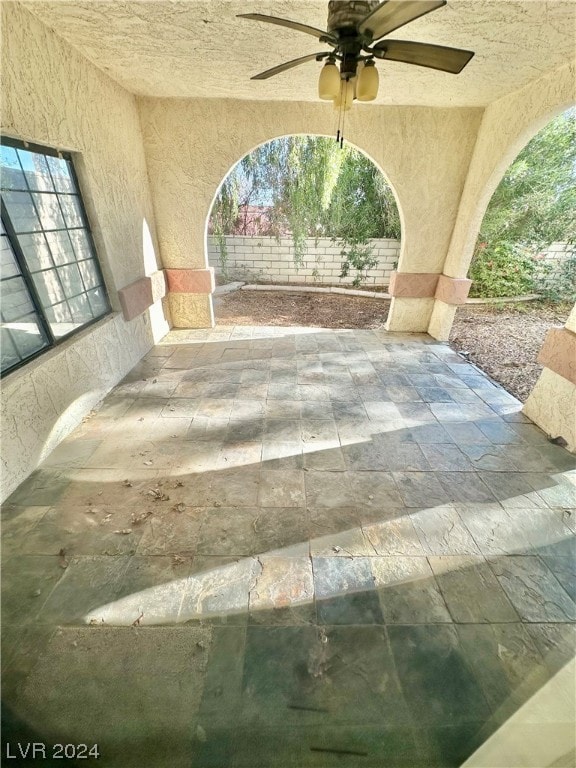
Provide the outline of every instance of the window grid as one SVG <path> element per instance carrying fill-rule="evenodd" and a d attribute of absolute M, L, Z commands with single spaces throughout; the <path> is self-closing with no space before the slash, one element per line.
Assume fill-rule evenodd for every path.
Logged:
<path fill-rule="evenodd" d="M 45 190 L 33 190 L 30 185 L 28 177 L 25 172 L 19 152 L 16 153 L 26 187 L 26 191 L 29 193 L 37 217 L 42 227 L 40 231 L 44 238 L 49 251 L 52 264 L 52 270 L 59 284 L 63 301 L 56 301 L 51 304 L 43 304 L 44 308 L 47 309 L 64 303 L 71 318 L 73 318 L 73 313 L 69 300 L 88 293 L 81 271 L 78 270 L 83 290 L 71 296 L 67 292 L 62 280 L 59 269 L 66 265 L 57 265 L 49 243 L 45 235 L 46 231 L 55 231 L 54 229 L 46 230 L 42 224 L 42 219 L 33 192 L 37 194 L 54 194 L 56 199 L 62 220 L 66 223 L 67 219 L 59 199 L 59 193 L 56 192 L 57 187 L 49 162 L 45 163 L 53 190 L 53 192 Z M 74 227 L 82 232 L 88 229 L 86 220 L 82 216 L 83 220 L 84 228 Z M 48 270 L 31 270 L 32 276 Z M 69 239 L 73 252 L 77 257 L 77 252 L 70 237 Z M 79 194 L 69 193 L 69 196 L 79 198 Z M 90 308 L 93 314 L 92 307 L 88 296 L 87 296 Z M 58 230 L 68 232 L 69 228 L 67 227 L 63 230 Z M 78 259 L 74 262 L 69 264 L 78 263 Z M 82 210 L 81 206 L 77 207 Z"/>
<path fill-rule="evenodd" d="M 47 346 L 54 346 L 95 322 L 110 311 L 106 290 L 70 156 L 36 145 L 25 145 L 15 140 L 2 138 L 2 145 L 14 149 L 18 164 L 13 169 L 18 171 L 18 183 L 1 191 L 26 194 L 41 229 L 19 232 L 15 231 L 7 206 L 2 202 L 2 219 L 3 227 L 25 284 L 41 330 L 48 341 L 40 351 L 44 351 Z M 53 229 L 45 225 L 38 204 L 41 199 L 35 195 L 53 195 L 58 214 L 65 226 Z M 44 159 L 44 168 L 36 172 L 44 180 L 39 183 L 28 177 L 22 159 L 19 150 L 34 152 Z M 30 237 L 39 238 L 38 255 L 34 269 L 29 263 L 19 240 Z M 49 160 L 50 156 L 66 162 L 66 174 L 59 178 L 55 177 L 55 170 Z M 60 296 L 51 302 L 49 283 L 41 278 L 49 274 L 55 287 Z M 52 245 L 48 235 L 67 233 L 66 243 Z M 37 352 L 2 370 L 3 375 L 36 356 Z M 76 326 L 58 334 L 50 323 Z M 68 216 L 63 205 L 63 198 L 74 201 L 73 210 Z M 65 260 L 58 263 L 54 249 L 57 245 Z M 35 278 L 39 281 L 47 300 L 42 300 Z M 70 271 L 69 288 L 64 282 L 65 269 Z M 51 184 L 52 190 L 34 188 L 43 184 Z M 63 179 L 69 179 L 70 191 L 60 190 L 66 185 Z M 82 233 L 83 237 L 77 239 L 69 233 Z M 72 222 L 74 218 L 81 220 L 81 226 Z M 59 314 L 66 319 L 55 320 Z M 62 308 L 62 312 L 57 314 L 57 308 Z M 55 319 L 49 321 L 48 315 Z M 71 262 L 71 253 L 75 258 Z"/>
<path fill-rule="evenodd" d="M 28 311 L 20 315 L 16 315 L 5 321 L 5 306 L 0 313 L 2 322 L 16 323 L 29 318 L 33 318 L 39 333 L 39 345 L 35 350 L 23 355 L 17 342 L 14 337 L 13 329 L 3 327 L 3 336 L 2 345 L 8 342 L 16 361 L 7 367 L 7 370 L 11 370 L 21 365 L 49 348 L 51 341 L 50 331 L 41 314 L 38 310 L 38 306 L 31 293 L 21 264 L 17 256 L 17 249 L 12 246 L 7 228 L 3 223 L 1 238 L 9 244 L 8 249 L 14 259 L 14 264 L 18 272 L 0 280 L 4 284 L 18 280 L 22 282 L 25 296 L 29 303 Z"/>

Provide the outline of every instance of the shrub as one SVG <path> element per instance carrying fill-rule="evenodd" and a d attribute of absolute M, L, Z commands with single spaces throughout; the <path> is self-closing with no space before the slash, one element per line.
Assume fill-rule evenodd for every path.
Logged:
<path fill-rule="evenodd" d="M 378 260 L 373 254 L 373 247 L 367 243 L 353 242 L 348 242 L 342 239 L 339 244 L 342 246 L 341 255 L 343 259 L 341 267 L 340 279 L 349 276 L 351 269 L 356 269 L 356 274 L 352 282 L 353 287 L 359 287 L 363 281 L 367 278 L 369 270 L 373 268 L 378 264 Z"/>
<path fill-rule="evenodd" d="M 521 246 L 506 242 L 501 242 L 489 246 L 483 242 L 479 244 L 470 268 L 469 275 L 472 280 L 470 296 L 481 298 L 514 297 L 534 292 L 535 286 L 534 278 L 536 266 L 534 261 Z"/>

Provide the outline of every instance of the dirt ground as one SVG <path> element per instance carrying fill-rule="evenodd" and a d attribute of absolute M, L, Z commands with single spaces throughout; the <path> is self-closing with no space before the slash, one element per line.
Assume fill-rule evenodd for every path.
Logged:
<path fill-rule="evenodd" d="M 390 302 L 386 300 L 347 296 L 339 294 L 326 294 L 239 290 L 235 292 L 217 297 L 215 311 L 217 323 L 221 325 L 232 325 L 306 326 L 330 328 L 371 328 L 382 327 L 387 317 Z"/>
<path fill-rule="evenodd" d="M 546 305 L 539 303 L 525 303 L 514 305 L 468 305 L 458 309 L 450 338 L 452 346 L 481 368 L 524 403 L 542 368 L 535 360 L 547 332 L 552 326 L 564 325 L 570 310 L 570 305 Z M 260 325 L 371 329 L 383 327 L 389 308 L 389 301 L 329 294 L 289 293 L 265 291 L 237 291 L 216 298 L 215 312 L 218 325 Z"/>

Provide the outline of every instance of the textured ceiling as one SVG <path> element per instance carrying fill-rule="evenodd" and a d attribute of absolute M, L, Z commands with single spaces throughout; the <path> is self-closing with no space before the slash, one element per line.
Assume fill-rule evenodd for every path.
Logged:
<path fill-rule="evenodd" d="M 326 29 L 327 3 L 314 0 L 287 0 L 283 2 L 186 1 L 121 2 L 117 0 L 82 2 L 27 2 L 23 5 L 107 74 L 133 93 L 152 96 L 316 101 L 316 85 L 320 64 L 313 61 L 265 81 L 249 81 L 252 75 L 283 62 L 327 47 L 311 36 L 276 26 L 235 18 L 238 13 L 257 12 L 296 20 Z M 459 76 L 394 62 L 378 62 L 381 80 L 379 103 L 392 104 L 447 106 L 464 105 L 483 106 L 573 59 L 576 54 L 576 2 L 563 0 L 449 0 L 448 5 L 415 21 L 391 35 L 394 39 L 408 39 L 475 50 L 475 57 Z"/>

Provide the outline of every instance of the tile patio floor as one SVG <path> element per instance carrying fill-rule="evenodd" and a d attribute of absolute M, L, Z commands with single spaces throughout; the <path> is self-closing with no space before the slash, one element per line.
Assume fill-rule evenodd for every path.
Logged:
<path fill-rule="evenodd" d="M 576 461 L 522 416 L 518 402 L 444 345 L 424 336 L 365 331 L 241 327 L 171 332 L 10 498 L 3 508 L 2 574 L 4 739 L 99 744 L 101 766 L 214 767 L 456 766 L 574 656 L 576 489 Z"/>

